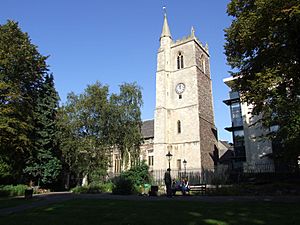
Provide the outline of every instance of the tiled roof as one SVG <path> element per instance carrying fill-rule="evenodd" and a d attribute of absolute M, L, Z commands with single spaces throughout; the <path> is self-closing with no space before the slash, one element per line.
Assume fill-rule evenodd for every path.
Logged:
<path fill-rule="evenodd" d="M 154 136 L 154 120 L 145 120 L 147 121 L 143 121 L 143 123 L 141 129 L 142 134 L 145 139 L 149 138 L 153 138 Z"/>
<path fill-rule="evenodd" d="M 232 150 L 233 146 L 232 144 L 227 141 L 219 140 L 226 148 Z"/>

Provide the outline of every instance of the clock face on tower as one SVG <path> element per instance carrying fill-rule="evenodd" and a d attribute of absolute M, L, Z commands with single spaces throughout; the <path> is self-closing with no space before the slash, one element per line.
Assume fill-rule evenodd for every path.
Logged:
<path fill-rule="evenodd" d="M 183 83 L 178 83 L 176 86 L 175 90 L 177 94 L 182 94 L 184 92 L 185 88 L 185 84 Z"/>

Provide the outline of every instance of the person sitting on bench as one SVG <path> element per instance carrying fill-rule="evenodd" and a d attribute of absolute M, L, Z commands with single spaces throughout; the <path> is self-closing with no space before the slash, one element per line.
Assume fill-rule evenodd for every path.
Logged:
<path fill-rule="evenodd" d="M 181 189 L 183 190 L 181 190 L 183 195 L 187 195 L 185 194 L 189 193 L 190 190 L 188 180 L 187 179 L 183 179 L 181 185 Z"/>

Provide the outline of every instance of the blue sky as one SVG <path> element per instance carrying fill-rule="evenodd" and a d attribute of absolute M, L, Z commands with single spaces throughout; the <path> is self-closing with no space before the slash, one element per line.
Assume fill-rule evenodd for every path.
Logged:
<path fill-rule="evenodd" d="M 167 6 L 168 21 L 173 39 L 179 39 L 189 34 L 192 26 L 194 26 L 196 35 L 202 43 L 209 45 L 214 104 L 215 122 L 218 129 L 219 139 L 231 141 L 231 134 L 223 129 L 227 126 L 231 126 L 229 109 L 222 101 L 228 98 L 228 89 L 222 81 L 228 74 L 229 68 L 226 64 L 226 58 L 224 54 L 224 29 L 230 25 L 231 19 L 226 13 L 226 6 L 230 0 L 150 0 L 112 0 L 108 1 L 92 0 L 53 0 L 49 1 L 31 0 L 22 1 L 18 0 L 1 0 L 0 24 L 6 23 L 7 19 L 17 20 L 23 31 L 29 33 L 33 44 L 37 45 L 41 54 L 50 56 L 48 60 L 49 68 L 54 75 L 56 88 L 61 98 L 61 103 L 65 102 L 67 94 L 72 91 L 78 94 L 82 92 L 88 84 L 92 84 L 98 81 L 109 86 L 111 92 L 118 92 L 119 85 L 124 82 L 137 82 L 143 89 L 143 95 L 144 105 L 142 109 L 142 119 L 150 119 L 154 117 L 155 101 L 155 86 L 156 58 L 163 21 L 163 5 Z"/>

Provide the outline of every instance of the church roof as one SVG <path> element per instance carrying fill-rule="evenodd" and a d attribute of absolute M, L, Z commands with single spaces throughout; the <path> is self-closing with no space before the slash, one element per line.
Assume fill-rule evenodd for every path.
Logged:
<path fill-rule="evenodd" d="M 221 140 L 218 141 L 221 142 L 227 149 L 231 149 L 232 151 L 233 145 L 227 141 Z"/>
<path fill-rule="evenodd" d="M 141 133 L 142 131 L 143 138 L 147 139 L 148 138 L 153 138 L 154 136 L 154 119 L 150 120 L 143 121 L 143 123 L 141 129 Z"/>
<path fill-rule="evenodd" d="M 161 39 L 163 37 L 168 37 L 172 38 L 171 35 L 167 20 L 167 17 L 165 13 L 164 15 L 164 22 L 162 31 L 161 35 Z"/>

